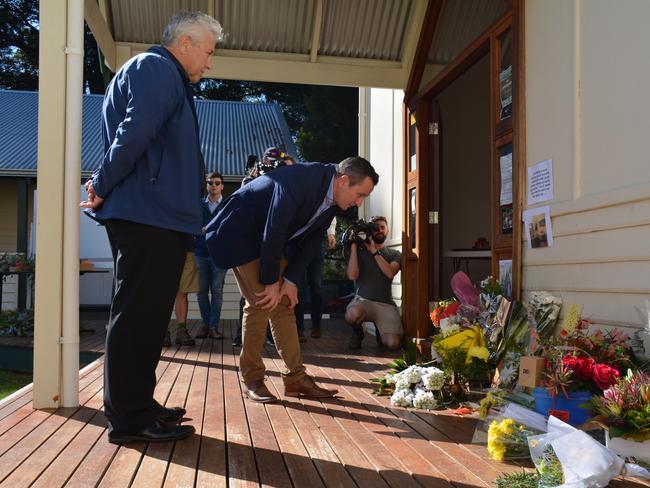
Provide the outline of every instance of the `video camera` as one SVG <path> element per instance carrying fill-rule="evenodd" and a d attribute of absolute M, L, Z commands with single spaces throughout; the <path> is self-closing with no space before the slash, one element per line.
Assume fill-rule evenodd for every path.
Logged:
<path fill-rule="evenodd" d="M 343 234 L 341 241 L 344 247 L 348 246 L 352 243 L 362 244 L 369 241 L 374 233 L 380 229 L 380 226 L 374 222 L 367 222 L 361 218 L 352 222 L 352 223 Z"/>
<path fill-rule="evenodd" d="M 286 165 L 286 164 L 283 160 L 279 160 L 269 161 L 262 160 L 256 162 L 257 174 L 261 176 L 270 171 L 279 167 Z"/>

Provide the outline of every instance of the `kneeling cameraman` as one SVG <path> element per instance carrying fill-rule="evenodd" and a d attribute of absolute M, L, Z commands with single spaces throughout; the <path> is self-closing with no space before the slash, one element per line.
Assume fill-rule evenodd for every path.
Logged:
<path fill-rule="evenodd" d="M 396 349 L 400 347 L 403 330 L 399 312 L 392 299 L 391 286 L 393 278 L 400 270 L 401 255 L 399 251 L 383 247 L 388 234 L 387 218 L 381 216 L 371 218 L 373 226 L 370 238 L 358 243 L 358 239 L 353 239 L 350 245 L 350 256 L 347 268 L 347 277 L 355 282 L 355 297 L 346 309 L 345 319 L 352 327 L 352 336 L 349 342 L 349 349 L 360 349 L 364 335 L 362 325 L 363 321 L 371 321 L 375 324 L 378 336 L 377 340 L 390 349 Z"/>

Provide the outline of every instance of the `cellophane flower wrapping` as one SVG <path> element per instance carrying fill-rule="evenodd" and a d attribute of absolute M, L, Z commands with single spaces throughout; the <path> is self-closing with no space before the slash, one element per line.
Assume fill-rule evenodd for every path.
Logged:
<path fill-rule="evenodd" d="M 513 402 L 507 401 L 498 407 L 492 407 L 486 417 L 480 419 L 476 426 L 472 441 L 472 443 L 480 444 L 484 444 L 488 443 L 489 435 L 489 430 L 494 421 L 499 423 L 505 419 L 511 419 L 518 424 L 526 428 L 530 435 L 538 434 L 546 431 L 546 417 L 528 408 Z"/>
<path fill-rule="evenodd" d="M 500 420 L 493 420 L 489 425 L 488 431 L 487 448 L 489 454 L 491 458 L 499 461 L 530 458 L 530 453 L 528 447 L 528 437 L 537 434 L 538 432 L 530 429 L 510 418 L 504 418 Z"/>
<path fill-rule="evenodd" d="M 621 458 L 584 432 L 577 429 L 552 416 L 548 419 L 547 433 L 529 437 L 530 454 L 540 476 L 539 488 L 559 487 L 564 488 L 605 488 L 613 478 L 621 474 L 625 463 Z"/>

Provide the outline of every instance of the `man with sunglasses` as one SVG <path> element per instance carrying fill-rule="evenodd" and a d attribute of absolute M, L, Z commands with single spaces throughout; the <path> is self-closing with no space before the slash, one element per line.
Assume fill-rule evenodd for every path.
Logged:
<path fill-rule="evenodd" d="M 195 236 L 194 243 L 195 256 L 199 272 L 200 290 L 197 294 L 197 298 L 203 325 L 195 338 L 224 339 L 219 329 L 220 318 L 223 300 L 223 288 L 227 270 L 216 267 L 209 255 L 205 239 L 205 228 L 215 215 L 218 208 L 223 199 L 222 192 L 224 188 L 223 176 L 217 172 L 213 172 L 208 177 L 206 183 L 207 195 L 202 203 L 202 235 Z"/>

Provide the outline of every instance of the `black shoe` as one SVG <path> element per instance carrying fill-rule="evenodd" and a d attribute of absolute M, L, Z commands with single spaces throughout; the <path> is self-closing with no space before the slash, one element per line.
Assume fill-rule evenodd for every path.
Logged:
<path fill-rule="evenodd" d="M 235 347 L 241 347 L 242 345 L 242 341 L 241 337 L 235 337 L 232 342 L 232 346 Z"/>
<path fill-rule="evenodd" d="M 349 349 L 361 349 L 364 336 L 364 333 L 362 327 L 353 327 L 352 331 L 352 335 L 349 341 L 349 346 L 348 344 Z"/>
<path fill-rule="evenodd" d="M 155 423 L 141 430 L 132 432 L 112 432 L 108 434 L 109 442 L 113 444 L 120 444 L 132 442 L 166 442 L 179 440 L 187 437 L 191 435 L 195 432 L 195 427 L 188 425 L 171 425 L 156 421 Z"/>
<path fill-rule="evenodd" d="M 167 423 L 174 424 L 180 422 L 187 411 L 183 407 L 174 407 L 170 408 L 162 407 L 162 409 L 158 415 L 158 420 Z"/>
<path fill-rule="evenodd" d="M 171 332 L 167 331 L 164 339 L 163 346 L 164 347 L 171 347 L 172 343 L 170 333 Z"/>

